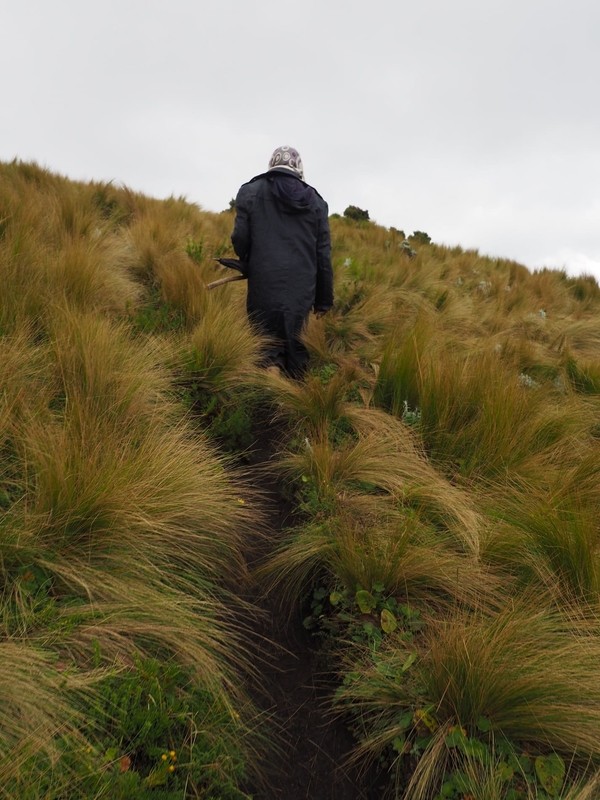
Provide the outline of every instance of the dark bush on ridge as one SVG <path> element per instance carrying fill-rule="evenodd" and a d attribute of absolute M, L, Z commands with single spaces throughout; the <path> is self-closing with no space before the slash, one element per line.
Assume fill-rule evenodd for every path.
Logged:
<path fill-rule="evenodd" d="M 351 205 L 346 208 L 344 212 L 344 216 L 349 219 L 352 219 L 356 221 L 369 221 L 369 213 L 367 210 L 363 210 L 356 206 Z"/>

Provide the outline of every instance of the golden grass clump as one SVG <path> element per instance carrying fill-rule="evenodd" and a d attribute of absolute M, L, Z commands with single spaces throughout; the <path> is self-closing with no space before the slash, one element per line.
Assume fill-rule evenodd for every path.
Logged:
<path fill-rule="evenodd" d="M 222 254 L 228 245 L 223 236 L 223 223 L 218 217 L 216 221 L 207 220 L 197 208 L 180 200 L 170 199 L 161 203 L 157 201 L 148 204 L 137 212 L 124 234 L 133 255 L 133 272 L 145 286 L 159 293 L 162 300 L 181 313 L 189 329 L 200 320 L 207 305 L 206 284 L 214 279 L 214 258 Z"/>
<path fill-rule="evenodd" d="M 13 334 L 0 337 L 0 405 L 4 410 L 0 417 L 0 423 L 6 430 L 12 418 L 18 418 L 28 409 L 34 408 L 41 413 L 51 400 L 57 388 L 49 361 L 47 344 L 35 344 L 32 332 L 25 326 Z"/>
<path fill-rule="evenodd" d="M 167 304 L 180 311 L 189 328 L 201 319 L 207 303 L 205 283 L 203 279 L 203 274 L 198 265 L 181 250 L 176 250 L 161 257 L 155 265 L 153 272 L 155 280 L 160 287 L 162 297 Z"/>
<path fill-rule="evenodd" d="M 332 466 L 325 468 L 318 466 L 316 473 L 311 466 L 313 458 L 317 464 L 318 449 L 308 450 L 300 457 L 304 464 L 304 471 L 317 477 L 324 475 L 332 485 L 344 487 L 361 484 L 388 495 L 403 506 L 413 508 L 426 515 L 431 522 L 450 533 L 459 548 L 476 555 L 479 549 L 479 538 L 484 522 L 466 491 L 460 489 L 452 483 L 430 463 L 411 430 L 400 421 L 375 409 L 365 409 L 354 420 L 358 441 L 331 453 Z M 324 448 L 322 458 L 327 465 L 328 451 Z M 283 463 L 293 466 L 293 459 Z"/>
<path fill-rule="evenodd" d="M 257 381 L 257 367 L 265 339 L 251 328 L 239 298 L 221 295 L 217 297 L 209 294 L 205 300 L 200 318 L 189 334 L 175 346 L 177 364 L 184 380 L 192 380 L 209 390 L 232 389 L 236 386 L 252 384 Z"/>
<path fill-rule="evenodd" d="M 97 310 L 124 314 L 137 305 L 141 296 L 141 288 L 131 277 L 131 256 L 125 243 L 115 235 L 106 235 L 98 227 L 89 239 L 76 238 L 64 243 L 58 254 L 49 256 L 45 265 L 45 279 L 51 288 L 50 302 L 59 307 L 63 305 L 83 311 Z"/>
<path fill-rule="evenodd" d="M 227 575 L 238 578 L 241 565 L 238 548 L 248 511 L 238 504 L 240 489 L 234 486 L 222 463 L 203 439 L 192 435 L 186 426 L 165 428 L 161 420 L 146 420 L 145 428 L 136 427 L 123 431 L 96 419 L 83 418 L 75 412 L 66 414 L 64 419 L 42 424 L 30 419 L 21 434 L 23 460 L 26 466 L 28 491 L 23 500 L 24 527 L 32 532 L 44 552 L 60 560 L 87 557 L 93 562 L 108 563 L 119 572 L 125 569 L 137 570 L 145 563 L 160 565 L 175 584 L 195 571 L 199 577 L 222 578 Z"/>
<path fill-rule="evenodd" d="M 560 326 L 556 325 L 555 338 L 552 344 L 554 348 L 560 351 L 572 350 L 574 354 L 597 361 L 600 350 L 600 325 L 596 313 L 581 319 L 564 320 Z"/>
<path fill-rule="evenodd" d="M 261 574 L 268 575 L 272 586 L 281 586 L 292 600 L 301 595 L 320 571 L 326 569 L 333 580 L 340 579 L 349 589 L 383 584 L 388 592 L 416 601 L 426 599 L 434 603 L 451 600 L 474 604 L 488 592 L 494 592 L 498 581 L 479 564 L 480 539 L 488 523 L 471 503 L 467 493 L 453 485 L 432 467 L 416 445 L 413 436 L 401 422 L 381 412 L 364 410 L 356 420 L 356 438 L 338 447 L 327 440 L 307 440 L 300 452 L 291 453 L 280 460 L 278 468 L 304 485 L 305 506 L 315 516 L 305 524 L 290 530 L 273 556 L 261 569 Z"/>
<path fill-rule="evenodd" d="M 500 477 L 513 471 L 526 471 L 532 459 L 559 453 L 572 442 L 583 437 L 589 419 L 584 407 L 556 402 L 556 395 L 525 373 L 520 374 L 502 359 L 496 350 L 471 350 L 452 342 L 432 344 L 432 332 L 420 322 L 398 339 L 392 338 L 386 343 L 379 368 L 374 398 L 376 403 L 400 417 L 407 411 L 418 409 L 421 435 L 426 446 L 438 463 L 453 465 L 454 470 L 465 476 Z"/>
<path fill-rule="evenodd" d="M 49 339 L 49 354 L 54 371 L 54 384 L 58 387 L 54 406 L 67 409 L 72 419 L 79 416 L 88 420 L 95 418 L 107 426 L 146 425 L 149 418 L 163 417 L 166 423 L 173 415 L 172 376 L 165 365 L 170 355 L 170 348 L 166 342 L 153 338 L 135 341 L 127 324 L 93 313 L 62 310 L 56 312 L 50 324 Z"/>
<path fill-rule="evenodd" d="M 597 476 L 600 465 L 597 455 L 591 454 L 574 469 L 565 463 L 563 470 L 548 474 L 548 484 L 544 487 L 527 482 L 507 488 L 488 486 L 488 494 L 481 499 L 488 512 L 498 523 L 489 528 L 482 541 L 482 559 L 500 569 L 508 569 L 527 584 L 536 584 L 553 592 L 558 601 L 569 605 L 590 602 L 596 605 L 600 599 L 600 543 L 597 523 L 599 510 Z"/>
<path fill-rule="evenodd" d="M 457 550 L 451 537 L 437 530 L 425 519 L 405 509 L 395 509 L 388 504 L 359 494 L 344 497 L 336 514 L 323 521 L 308 524 L 287 534 L 271 559 L 264 564 L 258 573 L 268 577 L 271 590 L 276 588 L 292 603 L 305 593 L 315 579 L 323 580 L 324 570 L 332 584 L 340 584 L 352 595 L 359 587 L 368 590 L 383 586 L 385 593 L 420 607 L 438 608 L 457 602 L 475 606 L 498 589 L 498 580 L 470 556 Z"/>
<path fill-rule="evenodd" d="M 597 760 L 599 753 L 597 732 L 600 721 L 600 693 L 594 667 L 600 646 L 594 615 L 577 624 L 549 608 L 532 608 L 530 598 L 493 611 L 456 611 L 429 619 L 426 635 L 412 646 L 391 637 L 375 658 L 365 653 L 364 659 L 347 663 L 350 677 L 338 694 L 339 702 L 359 717 L 363 734 L 358 751 L 376 755 L 407 731 L 402 719 L 408 710 L 413 714 L 411 728 L 416 729 L 426 719 L 430 739 L 403 797 L 421 799 L 434 796 L 453 752 L 449 736 L 453 730 L 463 730 L 466 736 L 478 736 L 492 747 L 495 741 L 508 741 L 532 754 L 557 753 L 586 769 L 590 759 Z M 482 724 L 489 733 L 481 735 Z"/>
<path fill-rule="evenodd" d="M 38 327 L 41 320 L 45 318 L 48 302 L 48 288 L 45 282 L 45 274 L 41 264 L 45 255 L 42 244 L 36 235 L 36 226 L 38 218 L 38 210 L 31 201 L 24 200 L 22 208 L 9 209 L 7 215 L 2 221 L 2 235 L 0 239 L 0 278 L 3 288 L 0 298 L 0 330 L 3 334 L 16 332 L 26 325 Z"/>
<path fill-rule="evenodd" d="M 600 692 L 592 665 L 597 661 L 600 640 L 583 629 L 580 633 L 558 613 L 541 608 L 533 611 L 529 604 L 519 603 L 514 606 L 509 605 L 494 615 L 458 615 L 453 619 L 436 621 L 430 628 L 426 655 L 421 666 L 426 694 L 434 701 L 438 718 L 456 721 L 473 730 L 481 716 L 488 719 L 496 733 L 503 734 L 513 741 L 528 742 L 566 754 L 578 753 L 580 758 L 597 757 L 599 751 L 597 733 L 600 716 Z"/>
<path fill-rule="evenodd" d="M 361 280 L 352 280 L 341 284 L 336 290 L 336 302 L 334 308 L 321 320 L 309 319 L 305 337 L 305 341 L 309 348 L 324 361 L 338 358 L 345 353 L 352 352 L 360 357 L 368 358 L 374 350 L 377 337 L 394 323 L 395 313 L 392 293 L 387 290 L 385 285 L 371 284 Z"/>
<path fill-rule="evenodd" d="M 319 374 L 309 374 L 300 382 L 291 381 L 283 376 L 271 378 L 268 383 L 268 389 L 276 404 L 277 416 L 286 419 L 291 426 L 306 431 L 310 439 L 327 440 L 333 425 L 347 420 L 350 426 L 360 418 L 362 409 L 348 399 L 348 394 L 357 381 L 361 381 L 365 373 L 354 363 L 344 359 L 331 375 L 324 378 Z"/>
<path fill-rule="evenodd" d="M 22 780 L 25 764 L 29 771 L 26 782 L 30 787 L 43 778 L 46 771 L 50 771 L 61 759 L 65 740 L 69 739 L 72 746 L 84 751 L 90 744 L 80 732 L 83 722 L 78 695 L 91 689 L 102 672 L 74 675 L 71 671 L 58 671 L 53 655 L 35 643 L 6 640 L 0 643 L 0 702 L 2 725 L 0 740 L 0 797 L 9 797 L 13 780 Z M 62 769 L 62 779 L 64 789 L 76 778 L 73 770 Z"/>
<path fill-rule="evenodd" d="M 84 665 L 97 660 L 100 653 L 102 664 L 129 667 L 138 660 L 162 654 L 185 669 L 191 683 L 201 686 L 230 708 L 246 701 L 244 686 L 240 684 L 240 675 L 252 672 L 245 629 L 235 622 L 233 601 L 227 610 L 222 598 L 213 598 L 208 594 L 194 598 L 191 583 L 184 587 L 186 591 L 178 591 L 166 585 L 164 573 L 141 566 L 139 576 L 119 576 L 116 571 L 107 571 L 95 597 L 78 605 L 75 614 L 72 608 L 65 607 L 59 612 L 57 623 L 65 629 L 52 644 L 59 649 L 61 658 L 71 664 Z M 71 572 L 79 571 L 77 581 L 88 589 L 96 589 L 98 575 L 83 561 L 60 565 L 55 572 L 55 587 L 74 583 Z M 51 574 L 56 563 L 41 560 L 39 564 Z M 201 595 L 196 585 L 196 595 Z"/>

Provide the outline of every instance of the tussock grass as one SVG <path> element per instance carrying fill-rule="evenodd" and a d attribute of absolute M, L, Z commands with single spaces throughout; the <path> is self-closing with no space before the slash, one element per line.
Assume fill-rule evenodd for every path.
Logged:
<path fill-rule="evenodd" d="M 116 569 L 121 561 L 139 566 L 147 561 L 168 566 L 171 579 L 177 581 L 178 569 L 185 575 L 196 569 L 198 576 L 240 576 L 241 562 L 236 552 L 247 511 L 238 504 L 239 492 L 227 477 L 223 465 L 201 438 L 191 436 L 186 426 L 164 430 L 160 421 L 152 425 L 148 419 L 145 430 L 114 431 L 101 420 L 88 420 L 68 415 L 65 420 L 43 425 L 32 419 L 21 436 L 30 490 L 23 502 L 24 524 L 51 552 L 55 550 L 64 558 L 71 554 L 110 561 Z"/>
<path fill-rule="evenodd" d="M 157 280 L 156 270 L 160 268 L 162 259 L 177 253 L 183 254 L 185 245 L 184 226 L 179 219 L 174 226 L 169 224 L 169 220 L 161 213 L 161 207 L 159 203 L 146 203 L 145 207 L 139 209 L 132 222 L 128 227 L 126 233 L 132 251 L 135 255 L 134 273 L 143 283 L 150 284 Z"/>
<path fill-rule="evenodd" d="M 562 325 L 555 332 L 556 339 L 551 343 L 555 349 L 562 351 L 569 348 L 578 355 L 597 360 L 600 347 L 600 328 L 596 313 L 583 319 L 574 319 L 564 320 Z"/>
<path fill-rule="evenodd" d="M 565 795 L 564 800 L 592 800 L 597 796 L 600 791 L 600 777 L 596 776 L 586 781 L 584 779 L 576 785 L 569 789 Z"/>
<path fill-rule="evenodd" d="M 206 299 L 200 319 L 188 336 L 179 342 L 176 348 L 177 361 L 185 379 L 191 380 L 211 391 L 220 391 L 230 389 L 240 385 L 258 383 L 257 365 L 260 360 L 264 339 L 251 328 L 244 311 L 237 302 L 228 302 L 221 296 L 216 298 L 209 295 Z"/>
<path fill-rule="evenodd" d="M 339 361 L 343 363 L 343 355 L 355 349 L 368 353 L 373 347 L 375 340 L 368 322 L 364 320 L 361 311 L 350 311 L 344 315 L 334 310 L 329 312 L 326 318 L 322 320 L 310 320 L 304 333 L 303 340 L 311 353 L 317 356 L 324 362 Z"/>
<path fill-rule="evenodd" d="M 289 532 L 271 560 L 262 567 L 261 574 L 269 575 L 272 586 L 282 586 L 292 600 L 299 598 L 322 569 L 341 580 L 348 588 L 382 583 L 390 592 L 412 600 L 428 599 L 432 603 L 454 600 L 474 604 L 488 592 L 493 592 L 497 583 L 478 562 L 479 541 L 486 522 L 470 503 L 467 495 L 436 472 L 421 453 L 408 429 L 398 421 L 380 412 L 363 410 L 357 428 L 357 440 L 337 448 L 327 440 L 310 442 L 298 453 L 291 453 L 280 461 L 280 468 L 290 477 L 303 480 L 311 493 L 306 501 L 307 508 L 314 507 L 315 518 Z"/>
<path fill-rule="evenodd" d="M 16 209 L 8 209 L 2 221 L 3 234 L 0 238 L 0 277 L 4 289 L 0 296 L 0 330 L 3 334 L 16 332 L 28 325 L 37 327 L 40 320 L 44 319 L 48 298 L 48 290 L 44 282 L 44 272 L 38 265 L 43 256 L 43 251 L 40 243 L 32 232 L 36 230 L 37 210 L 31 203 L 26 202 L 17 214 Z"/>
<path fill-rule="evenodd" d="M 375 403 L 396 415 L 401 416 L 406 404 L 412 409 L 420 406 L 422 393 L 420 385 L 420 375 L 423 368 L 423 362 L 434 338 L 431 319 L 424 315 L 419 315 L 411 329 L 407 330 L 403 327 L 396 329 L 384 346 L 378 368 L 374 397 Z"/>
<path fill-rule="evenodd" d="M 286 456 L 281 463 L 282 468 L 290 474 L 309 475 L 322 496 L 329 497 L 336 493 L 358 487 L 366 488 L 370 492 L 383 493 L 400 505 L 423 512 L 433 523 L 450 532 L 461 549 L 476 555 L 479 547 L 478 540 L 484 521 L 470 502 L 468 495 L 452 484 L 430 464 L 409 429 L 399 421 L 375 410 L 364 410 L 353 419 L 358 439 L 336 449 L 327 442 L 312 444 L 299 453 Z"/>
<path fill-rule="evenodd" d="M 500 476 L 525 465 L 528 460 L 537 455 L 550 452 L 563 441 L 577 436 L 583 429 L 583 421 L 576 413 L 570 414 L 555 405 L 542 403 L 534 388 L 522 384 L 517 375 L 501 370 L 493 354 L 479 357 L 441 361 L 431 366 L 423 385 L 421 410 L 425 441 L 441 457 L 450 453 L 464 475 Z"/>
<path fill-rule="evenodd" d="M 568 603 L 590 602 L 597 603 L 600 597 L 599 568 L 599 544 L 597 526 L 598 505 L 596 484 L 588 485 L 569 484 L 568 471 L 564 470 L 554 477 L 563 485 L 543 489 L 527 483 L 520 487 L 512 486 L 510 492 L 501 492 L 490 503 L 488 512 L 501 522 L 483 538 L 482 553 L 484 560 L 502 567 L 508 567 L 527 582 L 545 586 Z M 596 458 L 587 464 L 591 468 L 588 478 L 592 484 L 598 469 L 598 463 Z M 581 466 L 574 471 L 582 476 Z"/>
<path fill-rule="evenodd" d="M 438 607 L 457 602 L 475 606 L 498 587 L 498 582 L 472 558 L 457 551 L 452 540 L 415 515 L 393 509 L 387 503 L 369 501 L 367 510 L 364 496 L 345 496 L 342 510 L 325 522 L 308 524 L 287 535 L 274 555 L 258 573 L 269 577 L 270 587 L 284 593 L 287 603 L 297 603 L 316 579 L 322 580 L 324 571 L 330 583 L 339 582 L 352 594 L 359 586 L 370 590 L 374 586 L 383 585 L 387 593 L 417 606 Z"/>
<path fill-rule="evenodd" d="M 317 353 L 324 359 L 351 352 L 368 357 L 374 350 L 377 336 L 393 324 L 394 312 L 391 294 L 382 287 L 375 284 L 368 285 L 361 281 L 354 281 L 339 287 L 335 306 L 322 321 L 310 320 L 305 340 L 310 349 Z"/>
<path fill-rule="evenodd" d="M 160 287 L 163 298 L 171 306 L 181 312 L 189 327 L 201 319 L 206 305 L 206 290 L 203 275 L 198 266 L 182 251 L 175 250 L 159 258 L 154 267 L 153 274 Z"/>
<path fill-rule="evenodd" d="M 113 186 L 73 184 L 33 165 L 1 167 L 0 274 L 5 290 L 0 297 L 0 555 L 2 686 L 6 691 L 0 716 L 0 772 L 6 796 L 61 796 L 107 765 L 87 752 L 88 743 L 78 730 L 90 724 L 86 712 L 107 702 L 101 679 L 108 669 L 130 675 L 141 658 L 179 665 L 183 679 L 206 699 L 205 719 L 190 720 L 233 756 L 252 758 L 247 734 L 255 713 L 240 685 L 240 674 L 254 671 L 247 653 L 245 627 L 235 620 L 236 608 L 254 614 L 230 589 L 242 587 L 248 575 L 241 551 L 245 539 L 261 530 L 261 517 L 248 496 L 245 477 L 217 452 L 185 416 L 174 386 L 177 344 L 156 332 L 135 340 L 130 320 L 151 304 L 166 303 L 168 315 L 177 311 L 189 331 L 204 316 L 209 302 L 202 278 L 211 250 L 219 246 L 223 222 L 202 229 L 200 212 L 182 201 L 155 202 Z M 213 340 L 232 330 L 242 343 L 235 357 L 230 336 L 222 369 L 228 387 L 250 376 L 240 363 L 256 349 L 256 341 L 233 314 L 214 303 L 222 330 L 212 329 Z M 224 708 L 239 737 L 235 742 L 215 725 Z M 223 763 L 223 781 L 235 780 L 233 769 Z M 109 734 L 100 726 L 92 733 L 102 743 Z M 206 349 L 211 341 L 207 331 L 195 346 Z M 206 246 L 203 263 L 196 260 Z"/>
<path fill-rule="evenodd" d="M 30 328 L 24 327 L 12 335 L 0 336 L 0 385 L 1 389 L 0 406 L 5 410 L 0 416 L 0 424 L 8 426 L 12 418 L 19 418 L 27 408 L 34 407 L 41 409 L 48 405 L 56 389 L 48 356 L 48 349 L 46 345 L 36 344 Z"/>
<path fill-rule="evenodd" d="M 405 710 L 430 709 L 433 735 L 412 777 L 406 796 L 412 798 L 426 798 L 437 789 L 449 755 L 444 742 L 449 732 L 457 726 L 464 728 L 469 735 L 476 735 L 481 719 L 490 722 L 492 734 L 498 740 L 504 739 L 526 748 L 531 753 L 559 752 L 568 760 L 574 758 L 585 768 L 589 759 L 598 759 L 598 717 L 600 713 L 600 696 L 593 666 L 600 645 L 593 616 L 578 626 L 558 613 L 547 609 L 533 610 L 529 601 L 509 605 L 494 612 L 457 612 L 430 620 L 426 635 L 416 648 L 417 657 L 402 681 L 396 679 L 412 649 L 401 642 L 393 643 L 380 652 L 374 663 L 367 655 L 361 663 L 350 663 L 351 678 L 339 692 L 339 700 L 359 713 L 364 734 L 360 746 L 362 752 L 378 753 L 404 732 L 397 722 Z"/>
<path fill-rule="evenodd" d="M 201 319 L 207 303 L 206 284 L 214 279 L 213 258 L 223 253 L 229 233 L 223 233 L 228 220 L 217 217 L 212 221 L 204 219 L 198 210 L 183 201 L 172 198 L 164 203 L 155 202 L 146 204 L 135 216 L 124 235 L 133 254 L 134 261 L 133 266 L 134 273 L 145 286 L 157 290 L 164 301 L 182 314 L 187 326 L 191 328 Z M 227 296 L 231 290 L 221 289 L 220 296 Z"/>
<path fill-rule="evenodd" d="M 139 343 L 132 341 L 130 330 L 126 323 L 111 320 L 101 315 L 64 310 L 55 314 L 50 325 L 50 355 L 55 366 L 54 384 L 58 386 L 55 405 L 65 408 L 72 419 L 78 416 L 83 419 L 101 418 L 104 425 L 145 425 L 148 419 L 162 415 L 166 422 L 172 415 L 172 376 L 164 365 L 170 353 L 167 344 L 156 339 L 150 339 Z"/>
<path fill-rule="evenodd" d="M 393 338 L 386 344 L 379 368 L 374 398 L 379 405 L 400 416 L 408 409 L 418 409 L 420 413 L 420 431 L 427 448 L 439 463 L 453 462 L 456 469 L 465 476 L 492 477 L 527 468 L 528 462 L 533 458 L 558 452 L 562 446 L 582 437 L 589 419 L 583 407 L 558 403 L 538 384 L 505 365 L 496 351 L 469 351 L 450 343 L 444 346 L 432 346 L 433 330 L 424 321 L 420 321 L 398 341 Z"/>
<path fill-rule="evenodd" d="M 309 372 L 301 382 L 289 380 L 284 376 L 268 376 L 265 387 L 275 406 L 277 418 L 286 420 L 290 428 L 308 435 L 311 440 L 326 441 L 329 436 L 344 438 L 344 434 L 350 434 L 353 424 L 360 417 L 361 409 L 350 398 L 351 392 L 355 390 L 364 377 L 364 371 L 354 362 L 342 358 L 337 366 L 332 367 L 331 363 L 325 366 L 326 375 L 318 371 L 314 373 Z"/>
<path fill-rule="evenodd" d="M 66 303 L 70 307 L 84 311 L 88 310 L 105 311 L 123 314 L 138 303 L 141 295 L 141 288 L 132 278 L 130 273 L 131 265 L 131 256 L 124 242 L 114 235 L 107 235 L 98 227 L 90 238 L 72 238 L 62 246 L 56 256 L 49 257 L 44 270 L 44 277 L 51 289 L 51 302 L 58 306 Z"/>
<path fill-rule="evenodd" d="M 480 716 L 489 719 L 494 730 L 514 741 L 529 742 L 567 754 L 577 753 L 582 757 L 598 755 L 597 727 L 600 710 L 600 696 L 592 665 L 597 658 L 600 643 L 597 637 L 588 635 L 585 629 L 579 632 L 557 613 L 541 609 L 534 612 L 528 604 L 519 604 L 502 610 L 492 617 L 461 615 L 447 621 L 442 620 L 431 625 L 426 656 L 421 666 L 426 693 L 432 699 L 440 719 L 457 720 L 468 728 L 474 729 Z"/>
<path fill-rule="evenodd" d="M 444 737 L 451 731 L 446 727 L 442 727 L 436 739 L 438 746 L 437 752 L 429 758 L 418 766 L 402 796 L 407 800 L 427 800 L 436 784 L 440 783 L 444 771 L 453 770 L 461 774 L 462 791 L 475 800 L 508 800 L 514 791 L 506 784 L 506 762 L 500 755 L 484 764 L 478 757 L 453 754 L 443 744 Z M 600 785 L 597 777 L 576 779 L 574 784 L 559 793 L 560 800 L 591 800 L 595 797 Z M 524 800 L 539 800 L 547 795 L 544 790 L 525 782 L 523 777 L 519 784 L 520 797 Z"/>
<path fill-rule="evenodd" d="M 132 261 L 126 242 L 108 230 L 106 224 L 92 208 L 85 204 L 80 192 L 50 192 L 40 195 L 29 187 L 24 196 L 15 195 L 6 211 L 0 243 L 0 273 L 5 289 L 0 300 L 0 330 L 15 330 L 27 324 L 42 325 L 53 316 L 55 309 L 67 306 L 80 309 L 122 313 L 138 302 L 141 288 L 133 281 L 130 271 Z"/>
<path fill-rule="evenodd" d="M 449 601 L 476 604 L 495 589 L 498 581 L 483 569 L 473 555 L 456 547 L 456 541 L 450 532 L 435 524 L 436 520 L 421 507 L 406 506 L 391 509 L 382 504 L 378 512 L 367 514 L 363 497 L 358 496 L 357 502 L 350 498 L 345 511 L 340 514 L 337 531 L 338 554 L 333 569 L 349 589 L 358 584 L 369 587 L 382 583 L 389 592 L 412 603 L 424 600 L 433 605 Z"/>
<path fill-rule="evenodd" d="M 27 777 L 32 786 L 62 757 L 63 743 L 67 738 L 82 751 L 91 744 L 79 732 L 83 722 L 77 695 L 91 688 L 101 674 L 84 676 L 58 670 L 51 654 L 30 642 L 0 641 L 0 706 L 2 710 L 2 733 L 0 743 L 0 796 L 9 798 L 13 780 L 20 778 L 25 765 L 34 772 Z M 76 779 L 75 771 L 65 769 L 63 775 L 64 786 Z"/>
<path fill-rule="evenodd" d="M 83 560 L 69 564 L 40 560 L 40 565 L 56 578 L 56 587 L 74 586 L 75 582 L 91 596 L 89 600 L 77 604 L 75 608 L 66 606 L 59 608 L 54 645 L 59 651 L 61 658 L 80 665 L 92 663 L 100 657 L 102 663 L 129 666 L 138 658 L 149 657 L 158 653 L 185 668 L 192 682 L 207 689 L 232 712 L 245 696 L 239 681 L 239 672 L 252 673 L 247 646 L 244 642 L 244 630 L 234 623 L 233 601 L 228 608 L 221 601 L 207 595 L 194 597 L 189 583 L 185 591 L 176 591 L 165 582 L 165 572 L 142 567 L 139 577 L 108 571 L 100 585 L 97 574 Z"/>

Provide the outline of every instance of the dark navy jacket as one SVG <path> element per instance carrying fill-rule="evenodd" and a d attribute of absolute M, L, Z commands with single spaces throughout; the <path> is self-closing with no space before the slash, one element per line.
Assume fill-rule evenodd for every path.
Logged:
<path fill-rule="evenodd" d="M 235 202 L 236 218 L 231 240 L 237 256 L 248 264 L 248 288 L 247 305 L 249 314 L 270 313 L 275 310 L 294 320 L 294 330 L 298 327 L 297 321 L 305 318 L 311 310 L 328 310 L 333 305 L 333 283 L 330 236 L 327 204 L 316 190 L 289 171 L 275 169 L 255 177 L 240 188 Z"/>

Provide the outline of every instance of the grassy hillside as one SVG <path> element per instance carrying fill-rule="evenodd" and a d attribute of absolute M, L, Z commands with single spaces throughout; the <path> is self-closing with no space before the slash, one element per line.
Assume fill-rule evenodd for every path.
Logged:
<path fill-rule="evenodd" d="M 398 231 L 347 219 L 332 219 L 336 308 L 305 331 L 313 366 L 303 383 L 265 374 L 256 366 L 262 343 L 245 320 L 243 283 L 205 290 L 216 274 L 213 257 L 228 253 L 233 214 L 209 214 L 179 198 L 159 202 L 109 184 L 75 184 L 29 163 L 0 164 L 0 577 L 2 588 L 0 646 L 0 796 L 8 798 L 244 798 L 259 779 L 272 731 L 243 690 L 261 667 L 251 646 L 254 609 L 243 599 L 252 580 L 281 600 L 281 615 L 302 611 L 337 685 L 330 702 L 356 735 L 355 760 L 375 765 L 390 797 L 423 800 L 591 799 L 599 796 L 600 722 L 600 290 L 594 279 L 548 270 L 532 274 L 518 264 L 412 240 L 413 258 Z M 276 468 L 295 511 L 292 524 L 251 575 L 244 554 L 266 532 L 261 497 L 243 463 L 265 420 L 278 432 Z"/>

